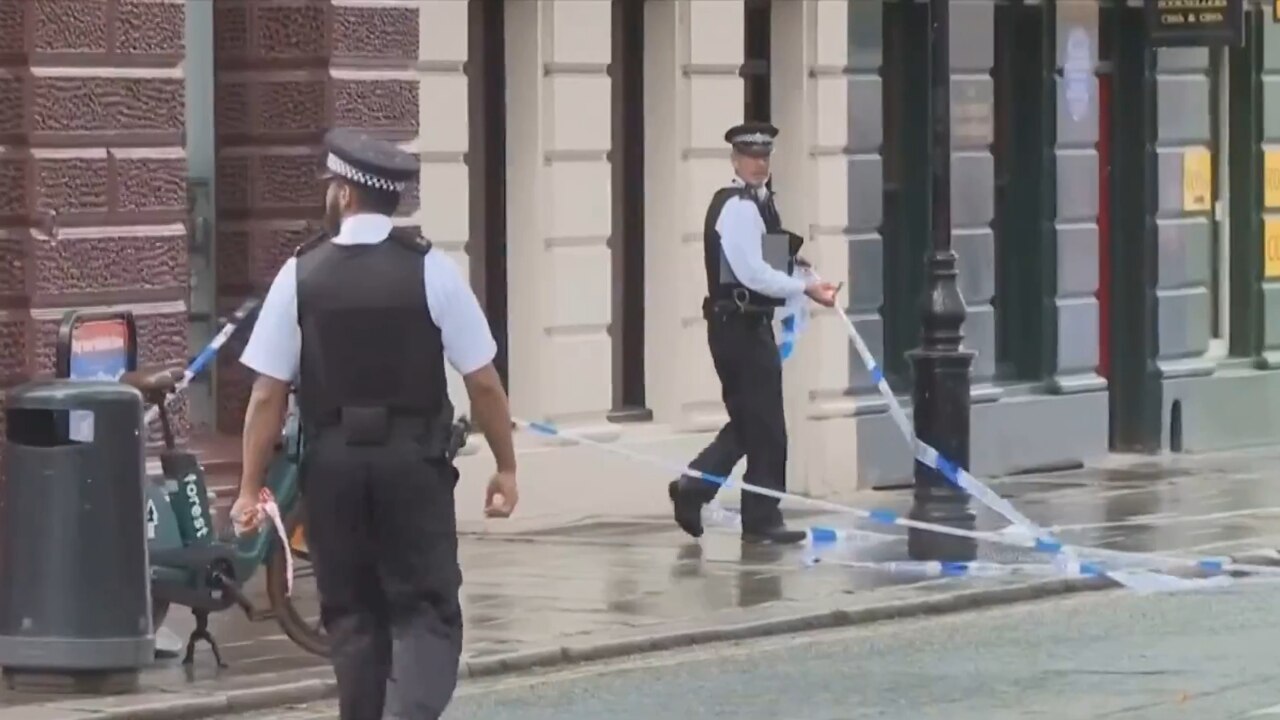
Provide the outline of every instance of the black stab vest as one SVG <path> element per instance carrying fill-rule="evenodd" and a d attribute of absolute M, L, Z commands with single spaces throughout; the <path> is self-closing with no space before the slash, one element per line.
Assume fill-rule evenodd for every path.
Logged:
<path fill-rule="evenodd" d="M 298 317 L 301 334 L 299 409 L 303 426 L 318 430 L 340 421 L 342 408 L 386 408 L 392 416 L 420 416 L 429 428 L 447 427 L 453 413 L 447 390 L 441 332 L 429 313 L 422 262 L 432 245 L 415 232 L 394 229 L 385 241 L 374 244 L 339 245 L 325 239 L 300 248 L 297 254 Z"/>
<path fill-rule="evenodd" d="M 705 216 L 703 240 L 705 264 L 709 298 L 713 301 L 734 299 L 736 294 L 740 297 L 745 290 L 747 305 L 775 307 L 785 304 L 784 300 L 767 296 L 749 289 L 739 282 L 722 283 L 720 278 L 723 253 L 716 225 L 723 207 L 731 198 L 740 197 L 754 203 L 759 210 L 767 233 L 783 233 L 782 224 L 771 192 L 766 200 L 760 200 L 751 188 L 733 185 L 719 189 L 713 196 Z"/>

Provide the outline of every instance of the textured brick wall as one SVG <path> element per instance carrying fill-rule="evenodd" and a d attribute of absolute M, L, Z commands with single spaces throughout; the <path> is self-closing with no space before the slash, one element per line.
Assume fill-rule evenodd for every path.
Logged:
<path fill-rule="evenodd" d="M 184 146 L 184 0 L 32 0 L 0 3 L 0 385 L 8 387 L 35 374 L 52 373 L 57 321 L 68 308 L 129 304 L 138 315 L 144 362 L 169 363 L 186 356 L 188 273 L 185 230 L 187 173 Z M 55 238 L 37 231 L 42 213 L 56 212 L 59 231 Z"/>
<path fill-rule="evenodd" d="M 418 81 L 414 68 L 418 58 L 419 32 L 417 3 L 392 0 L 383 4 L 350 6 L 328 0 L 221 0 L 215 7 L 216 102 L 218 143 L 218 214 L 217 263 L 219 304 L 229 310 L 249 295 L 263 295 L 278 269 L 307 234 L 307 224 L 322 217 L 323 188 L 316 178 L 324 132 L 332 126 L 361 127 L 404 142 L 415 138 L 418 128 Z M 239 432 L 250 377 L 236 362 L 238 348 L 231 347 L 222 355 L 219 379 L 219 423 L 221 431 Z"/>

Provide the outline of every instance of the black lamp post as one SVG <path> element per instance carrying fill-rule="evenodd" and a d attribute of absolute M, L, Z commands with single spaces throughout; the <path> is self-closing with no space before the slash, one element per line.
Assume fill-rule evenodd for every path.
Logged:
<path fill-rule="evenodd" d="M 931 166 L 931 247 L 925 259 L 926 279 L 921 305 L 922 331 L 921 347 L 907 354 L 914 367 L 913 409 L 914 429 L 918 438 L 936 448 L 940 454 L 959 467 L 969 467 L 970 421 L 970 376 L 973 353 L 960 348 L 966 309 L 957 284 L 957 258 L 951 244 L 951 160 L 949 14 L 948 0 L 929 0 L 930 28 L 927 50 L 930 54 Z M 916 461 L 914 471 L 914 492 L 910 518 L 948 526 L 972 530 L 976 520 L 968 505 L 968 496 L 940 473 Z M 966 561 L 976 557 L 976 542 L 970 539 L 913 529 L 908 534 L 908 554 L 916 560 Z"/>

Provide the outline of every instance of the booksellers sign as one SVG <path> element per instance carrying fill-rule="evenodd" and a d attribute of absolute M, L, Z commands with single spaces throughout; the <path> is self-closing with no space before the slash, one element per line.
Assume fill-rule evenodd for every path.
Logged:
<path fill-rule="evenodd" d="M 1243 0 L 1146 0 L 1147 25 L 1152 46 L 1239 46 L 1243 40 Z"/>

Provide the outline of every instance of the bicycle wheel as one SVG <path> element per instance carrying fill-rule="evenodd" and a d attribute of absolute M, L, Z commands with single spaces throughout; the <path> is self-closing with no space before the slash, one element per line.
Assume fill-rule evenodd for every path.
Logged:
<path fill-rule="evenodd" d="M 266 584 L 268 596 L 277 620 L 285 635 L 306 651 L 327 658 L 330 652 L 330 642 L 320 623 L 319 603 L 305 537 L 305 516 L 300 502 L 283 519 L 293 555 L 295 568 L 293 594 L 288 594 L 286 558 L 281 548 L 274 548 L 267 566 Z"/>

